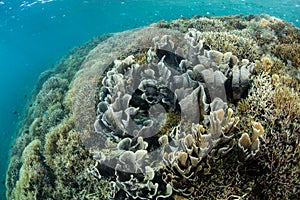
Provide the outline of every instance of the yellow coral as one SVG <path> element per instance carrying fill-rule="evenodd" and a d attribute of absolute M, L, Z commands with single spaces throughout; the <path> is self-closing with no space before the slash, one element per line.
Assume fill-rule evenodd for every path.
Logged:
<path fill-rule="evenodd" d="M 283 117 L 284 123 L 288 123 L 294 119 L 299 117 L 300 115 L 300 101 L 298 93 L 294 92 L 294 90 L 295 89 L 284 86 L 280 87 L 276 87 L 272 95 L 272 101 L 275 108 L 271 112 L 278 118 Z"/>
<path fill-rule="evenodd" d="M 257 122 L 253 122 L 252 126 L 253 130 L 252 140 L 254 141 L 258 139 L 258 137 L 263 135 L 264 133 L 264 129 L 261 124 Z"/>
<path fill-rule="evenodd" d="M 266 55 L 264 55 L 261 59 L 256 61 L 256 65 L 255 69 L 256 73 L 260 73 L 271 74 L 278 73 L 283 67 L 284 69 L 284 65 L 279 59 L 272 56 L 268 54 Z"/>
<path fill-rule="evenodd" d="M 251 110 L 250 104 L 248 100 L 247 99 L 243 99 L 239 101 L 238 104 L 237 109 L 239 114 L 243 114 L 246 113 Z"/>
<path fill-rule="evenodd" d="M 242 147 L 244 151 L 248 149 L 249 147 L 250 149 L 251 144 L 251 140 L 248 134 L 249 133 L 243 133 L 238 142 L 240 147 Z"/>
<path fill-rule="evenodd" d="M 260 123 L 256 122 L 254 122 L 253 121 L 252 126 L 253 131 L 251 139 L 248 133 L 243 133 L 238 142 L 239 147 L 241 147 L 246 153 L 249 149 L 251 153 L 253 155 L 255 155 L 259 150 L 260 141 L 259 143 L 259 137 L 261 137 L 264 133 L 265 132 L 263 127 Z"/>

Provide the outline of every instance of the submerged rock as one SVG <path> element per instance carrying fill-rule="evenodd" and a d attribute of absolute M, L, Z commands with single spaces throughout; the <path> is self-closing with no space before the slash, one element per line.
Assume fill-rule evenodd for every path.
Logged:
<path fill-rule="evenodd" d="M 292 199 L 299 196 L 299 148 L 300 126 L 299 71 L 297 63 L 297 57 L 291 60 L 284 50 L 299 45 L 299 29 L 279 19 L 264 15 L 254 16 L 250 15 L 206 18 L 181 19 L 170 22 L 159 23 L 143 28 L 101 37 L 86 45 L 76 49 L 55 68 L 43 75 L 32 98 L 32 105 L 21 123 L 17 139 L 11 151 L 11 157 L 6 182 L 8 199 L 225 199 L 231 198 L 268 199 L 288 198 Z M 282 26 L 288 31 L 284 35 L 280 35 Z M 294 37 L 293 43 L 288 39 Z"/>

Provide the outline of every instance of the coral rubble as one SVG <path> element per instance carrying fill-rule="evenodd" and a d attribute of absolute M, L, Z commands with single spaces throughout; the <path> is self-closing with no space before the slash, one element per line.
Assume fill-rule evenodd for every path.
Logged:
<path fill-rule="evenodd" d="M 247 16 L 240 15 L 223 17 L 196 17 L 189 19 L 182 18 L 169 22 L 162 21 L 147 27 L 100 37 L 73 51 L 53 69 L 43 74 L 32 96 L 32 102 L 21 124 L 17 139 L 11 151 L 11 157 L 6 181 L 7 199 L 275 199 L 296 199 L 300 194 L 300 151 L 299 147 L 300 129 L 300 112 L 299 29 L 284 21 L 267 15 Z"/>

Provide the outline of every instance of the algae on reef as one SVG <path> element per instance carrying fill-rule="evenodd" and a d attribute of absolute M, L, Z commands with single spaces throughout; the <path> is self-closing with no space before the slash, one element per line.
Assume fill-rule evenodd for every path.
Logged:
<path fill-rule="evenodd" d="M 6 177 L 7 199 L 211 199 L 296 199 L 300 194 L 300 96 L 300 75 L 299 60 L 300 32 L 298 28 L 280 19 L 265 15 L 182 18 L 169 22 L 161 21 L 147 27 L 95 38 L 90 42 L 73 50 L 59 62 L 57 66 L 42 74 L 32 95 L 32 99 L 19 129 L 15 143 L 11 150 L 10 162 Z"/>

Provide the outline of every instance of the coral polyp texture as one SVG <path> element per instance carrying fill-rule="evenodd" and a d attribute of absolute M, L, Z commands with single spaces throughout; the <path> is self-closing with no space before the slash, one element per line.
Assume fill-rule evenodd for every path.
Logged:
<path fill-rule="evenodd" d="M 20 126 L 17 140 L 12 148 L 6 183 L 8 199 L 185 199 L 296 199 L 300 194 L 300 144 L 300 104 L 299 93 L 300 87 L 299 50 L 299 29 L 284 21 L 267 15 L 240 16 L 182 18 L 170 22 L 162 21 L 147 27 L 99 37 L 84 45 L 75 49 L 54 68 L 42 75 L 32 97 L 32 101 Z"/>

